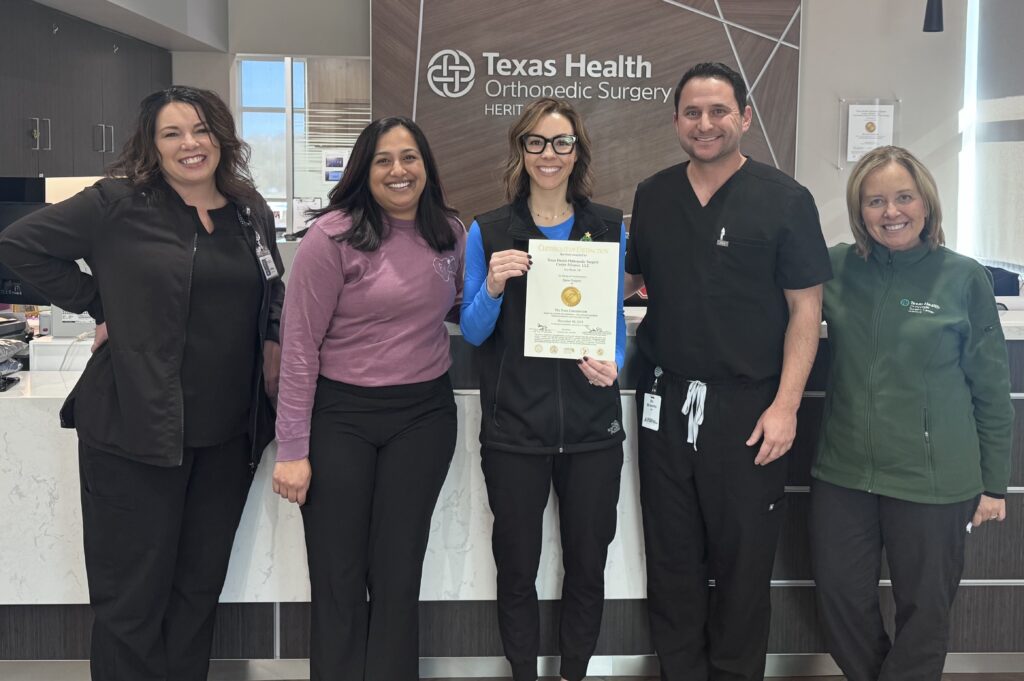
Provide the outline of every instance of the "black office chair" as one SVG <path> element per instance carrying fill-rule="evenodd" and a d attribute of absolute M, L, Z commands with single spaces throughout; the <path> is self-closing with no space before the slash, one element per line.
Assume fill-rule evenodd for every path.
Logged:
<path fill-rule="evenodd" d="M 1020 296 L 1020 278 L 1018 274 L 1001 268 L 993 267 L 987 267 L 993 278 L 994 291 L 996 296 Z"/>

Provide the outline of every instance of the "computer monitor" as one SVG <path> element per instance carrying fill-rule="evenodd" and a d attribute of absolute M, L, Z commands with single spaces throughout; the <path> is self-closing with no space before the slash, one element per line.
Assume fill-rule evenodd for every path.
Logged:
<path fill-rule="evenodd" d="M 21 281 L 19 276 L 0 262 L 0 303 L 24 305 L 49 305 L 50 301 L 39 291 Z M 21 218 L 47 205 L 42 202 L 0 202 L 0 232 L 9 225 Z"/>

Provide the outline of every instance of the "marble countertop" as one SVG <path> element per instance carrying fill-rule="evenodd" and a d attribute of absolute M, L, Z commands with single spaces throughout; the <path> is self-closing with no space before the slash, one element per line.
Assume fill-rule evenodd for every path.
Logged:
<path fill-rule="evenodd" d="M 10 387 L 7 391 L 0 393 L 0 399 L 21 398 L 58 398 L 62 399 L 68 395 L 81 375 L 82 371 L 23 371 L 14 375 L 20 379 L 18 383 Z"/>
<path fill-rule="evenodd" d="M 997 297 L 997 301 L 1010 309 L 999 311 L 1006 340 L 1024 340 L 1024 297 Z M 635 336 L 636 330 L 646 314 L 646 307 L 624 307 L 628 336 Z M 454 336 L 461 335 L 458 324 L 446 323 L 449 333 Z M 827 338 L 827 327 L 823 321 L 820 337 Z"/>
<path fill-rule="evenodd" d="M 51 396 L 59 393 L 62 384 L 67 386 L 64 395 L 73 386 L 90 355 L 90 342 L 74 338 L 58 338 L 44 337 L 33 341 L 30 346 L 31 366 L 45 373 L 57 373 L 67 376 L 69 383 L 53 383 L 48 379 L 28 379 L 27 385 L 15 386 L 5 393 L 0 393 L 0 397 Z M 1005 336 L 1008 341 L 1024 340 L 1024 298 L 1015 297 L 1001 298 L 996 299 L 1011 309 L 999 311 Z M 628 336 L 635 336 L 636 330 L 646 314 L 646 307 L 625 307 L 625 313 Z M 446 323 L 449 332 L 453 337 L 462 335 L 457 324 Z M 823 322 L 820 333 L 820 338 L 827 338 L 827 327 Z M 22 372 L 22 383 L 27 383 Z"/>
<path fill-rule="evenodd" d="M 1006 340 L 1024 340 L 1024 309 L 1000 310 L 1000 318 L 1002 322 L 1003 329 Z"/>

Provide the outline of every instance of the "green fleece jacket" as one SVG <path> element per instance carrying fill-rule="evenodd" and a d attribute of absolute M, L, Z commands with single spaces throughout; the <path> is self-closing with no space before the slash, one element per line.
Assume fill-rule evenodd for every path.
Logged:
<path fill-rule="evenodd" d="M 823 312 L 827 324 L 831 355 L 830 376 L 817 457 L 811 473 L 815 478 L 844 487 L 915 502 L 941 504 L 966 500 L 981 492 L 1005 493 L 1009 478 L 1013 408 L 1010 399 L 1007 351 L 988 271 L 973 260 L 941 247 L 933 252 L 925 245 L 897 253 L 876 245 L 866 261 L 847 243 L 829 249 L 835 278 L 825 284 Z"/>

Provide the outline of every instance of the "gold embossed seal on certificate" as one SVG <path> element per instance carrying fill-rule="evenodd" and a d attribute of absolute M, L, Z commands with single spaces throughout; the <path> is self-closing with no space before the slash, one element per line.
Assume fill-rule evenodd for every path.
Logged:
<path fill-rule="evenodd" d="M 605 359 L 614 357 L 618 286 L 619 243 L 536 239 L 529 242 L 529 250 L 533 263 L 527 277 L 527 287 L 524 356 L 566 359 L 578 359 L 585 355 Z"/>

